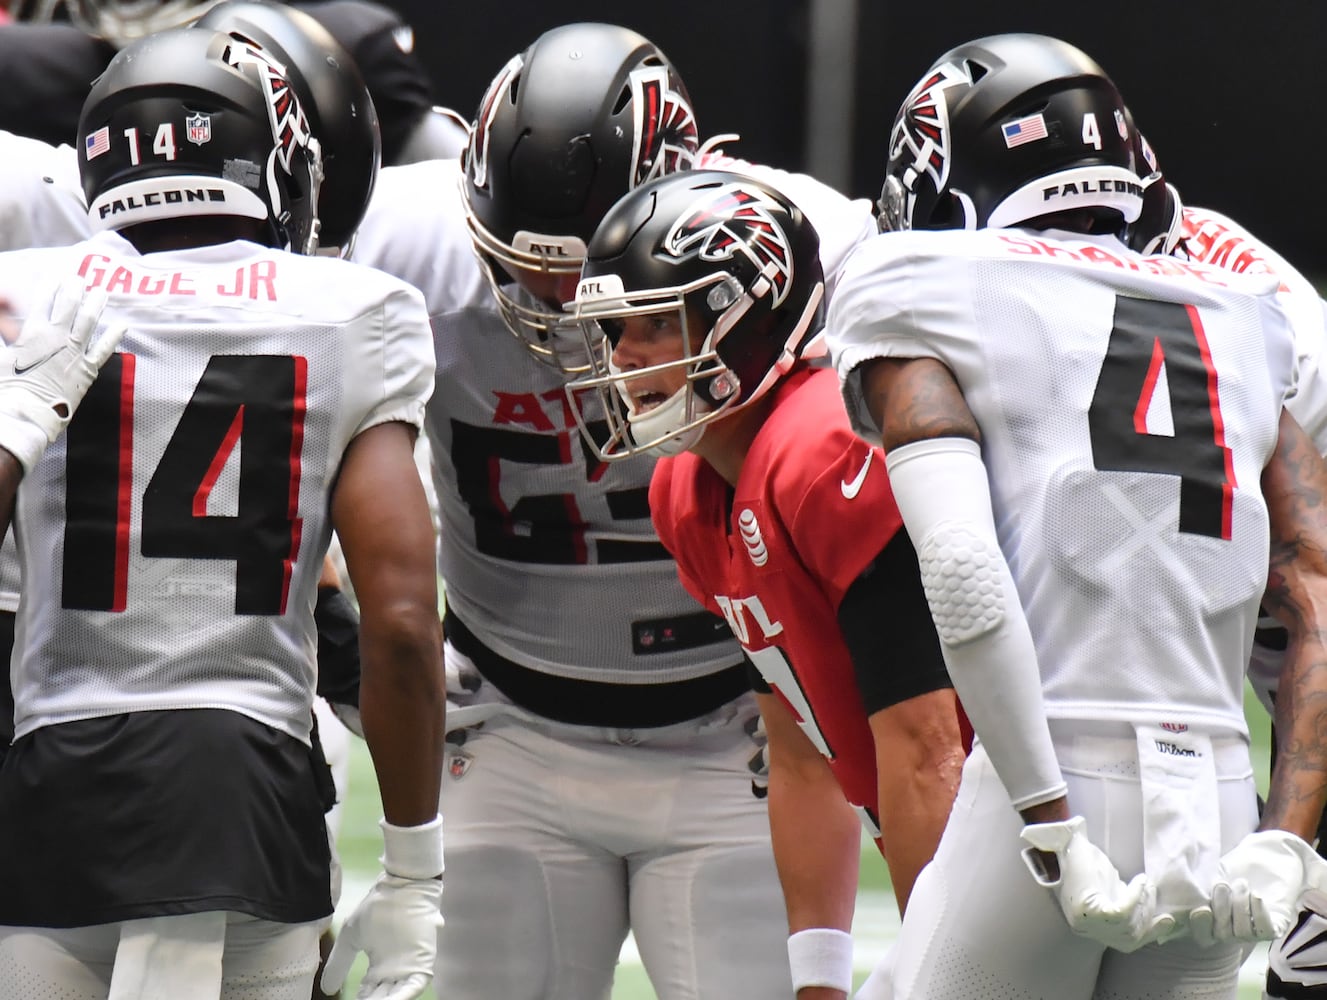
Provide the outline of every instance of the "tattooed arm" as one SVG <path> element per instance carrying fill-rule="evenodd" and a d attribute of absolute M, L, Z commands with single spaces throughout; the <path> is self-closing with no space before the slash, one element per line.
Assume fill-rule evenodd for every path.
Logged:
<path fill-rule="evenodd" d="M 979 429 L 950 370 L 940 362 L 929 358 L 907 359 L 886 359 L 866 363 L 861 370 L 862 393 L 870 414 L 882 430 L 883 444 L 886 451 L 924 439 L 959 437 L 980 442 Z"/>
<path fill-rule="evenodd" d="M 1262 486 L 1271 519 L 1270 567 L 1264 605 L 1289 631 L 1289 643 L 1275 701 L 1276 759 L 1260 829 L 1284 829 L 1311 841 L 1315 837 L 1327 797 L 1327 468 L 1312 442 L 1288 413 L 1283 411 L 1277 449 L 1262 476 Z"/>

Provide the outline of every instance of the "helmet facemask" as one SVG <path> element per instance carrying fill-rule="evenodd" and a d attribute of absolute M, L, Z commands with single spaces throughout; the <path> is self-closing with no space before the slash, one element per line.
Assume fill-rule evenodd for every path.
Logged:
<path fill-rule="evenodd" d="M 561 309 L 541 300 L 521 285 L 517 275 L 525 274 L 547 283 L 547 279 L 575 280 L 580 274 L 586 251 L 585 243 L 577 237 L 534 234 L 522 231 L 508 244 L 492 234 L 472 212 L 466 212 L 466 219 L 480 268 L 498 305 L 505 326 L 534 357 L 569 376 L 587 372 L 580 336 L 570 333 Z"/>
<path fill-rule="evenodd" d="M 579 330 L 587 374 L 568 383 L 567 390 L 577 422 L 604 462 L 639 455 L 672 456 L 695 446 L 709 423 L 728 414 L 743 403 L 742 383 L 720 358 L 717 347 L 725 332 L 745 314 L 753 302 L 732 276 L 719 272 L 688 285 L 606 297 L 589 290 L 595 283 L 582 283 L 568 324 Z M 668 324 L 674 332 L 662 333 L 676 348 L 675 356 L 650 366 L 620 369 L 613 357 L 628 322 Z M 707 331 L 699 309 L 687 303 L 706 296 L 724 310 Z M 607 441 L 594 432 L 586 412 L 601 414 L 607 425 Z M 595 279 L 599 288 L 611 287 L 613 275 Z M 663 387 L 680 380 L 680 384 L 666 395 Z M 587 397 L 595 403 L 587 408 Z"/>

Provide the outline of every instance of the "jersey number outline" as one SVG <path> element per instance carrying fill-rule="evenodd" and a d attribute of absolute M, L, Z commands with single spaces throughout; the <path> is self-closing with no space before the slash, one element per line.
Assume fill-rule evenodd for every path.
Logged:
<path fill-rule="evenodd" d="M 1113 326 L 1088 413 L 1093 465 L 1099 471 L 1148 472 L 1180 478 L 1179 532 L 1229 540 L 1232 532 L 1232 499 L 1236 483 L 1231 449 L 1227 447 L 1218 391 L 1218 378 L 1199 313 L 1195 306 L 1117 296 Z M 1174 430 L 1173 436 L 1153 434 L 1147 430 L 1146 417 L 1164 364 Z"/>
<path fill-rule="evenodd" d="M 303 528 L 298 509 L 307 385 L 307 359 L 288 355 L 213 355 L 206 366 L 142 495 L 140 549 L 144 557 L 191 558 L 234 561 L 236 615 L 284 615 Z M 67 430 L 66 485 L 62 604 L 65 609 L 123 612 L 127 602 L 133 472 L 135 355 L 120 353 L 111 357 L 85 397 Z M 237 444 L 240 448 L 236 515 L 208 514 L 209 496 Z"/>
<path fill-rule="evenodd" d="M 508 428 L 480 426 L 451 419 L 451 457 L 458 491 L 473 517 L 476 548 L 485 555 L 513 562 L 543 564 L 582 565 L 591 562 L 585 524 L 573 493 L 549 493 L 522 497 L 509 508 L 501 498 L 500 481 L 502 462 L 550 466 L 568 465 L 574 460 L 573 439 L 580 442 L 588 482 L 595 482 L 606 470 L 578 432 L 565 430 L 556 434 L 535 433 Z M 664 561 L 672 558 L 658 541 L 598 538 L 595 545 L 598 564 Z M 648 486 L 629 489 L 605 491 L 603 495 L 613 519 L 648 519 Z M 593 421 L 590 427 L 607 437 L 607 424 Z"/>

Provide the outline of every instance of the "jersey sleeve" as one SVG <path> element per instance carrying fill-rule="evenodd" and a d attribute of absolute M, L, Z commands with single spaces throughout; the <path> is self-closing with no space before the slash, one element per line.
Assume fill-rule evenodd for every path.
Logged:
<path fill-rule="evenodd" d="M 378 363 L 381 373 L 381 392 L 377 401 L 371 405 L 351 437 L 382 423 L 397 421 L 409 424 L 417 430 L 422 429 L 425 404 L 433 392 L 435 365 L 431 330 L 421 295 L 414 289 L 394 282 L 395 287 L 386 297 L 380 313 L 381 331 Z M 348 374 L 353 379 L 360 375 L 353 371 Z"/>
<path fill-rule="evenodd" d="M 76 153 L 70 146 L 53 147 L 39 141 L 0 131 L 0 251 L 37 247 L 68 246 L 87 238 L 91 231 L 80 187 Z"/>
<path fill-rule="evenodd" d="M 871 444 L 881 444 L 881 431 L 868 412 L 861 387 L 860 367 L 868 361 L 888 357 L 912 358 L 927 357 L 944 360 L 935 348 L 913 334 L 916 327 L 915 312 L 925 302 L 915 288 L 915 263 L 906 253 L 905 234 L 881 233 L 862 243 L 849 258 L 829 309 L 826 322 L 826 342 L 839 376 L 844 402 L 854 431 Z"/>

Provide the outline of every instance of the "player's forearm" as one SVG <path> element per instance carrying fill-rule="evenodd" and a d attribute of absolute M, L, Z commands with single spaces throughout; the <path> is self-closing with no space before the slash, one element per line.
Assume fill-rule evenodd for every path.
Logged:
<path fill-rule="evenodd" d="M 870 722 L 876 749 L 882 842 L 901 914 L 905 908 L 917 876 L 934 854 L 946 824 L 960 780 L 964 759 L 953 691 L 946 689 L 921 695 L 872 714 Z"/>
<path fill-rule="evenodd" d="M 768 800 L 773 850 L 785 900 L 791 932 L 812 928 L 831 928 L 850 931 L 856 896 L 861 845 L 861 824 L 823 760 L 818 762 L 821 768 L 789 766 L 772 757 Z"/>
<path fill-rule="evenodd" d="M 1275 699 L 1277 754 L 1260 828 L 1286 830 L 1312 841 L 1327 797 L 1327 528 L 1321 514 L 1327 502 L 1327 470 L 1311 440 L 1288 413 L 1283 413 L 1276 451 L 1261 477 L 1271 525 L 1269 576 L 1263 604 L 1287 629 L 1289 644 Z"/>
<path fill-rule="evenodd" d="M 361 652 L 363 671 L 360 693 L 360 711 L 364 734 L 377 774 L 385 819 L 396 826 L 412 826 L 431 821 L 437 813 L 443 754 L 445 701 L 440 630 L 435 609 L 424 601 L 406 609 L 397 609 L 389 622 L 372 621 L 367 613 L 361 623 Z"/>
<path fill-rule="evenodd" d="M 1315 839 L 1324 807 L 1327 803 L 1327 643 L 1321 630 L 1311 634 L 1292 637 L 1275 699 L 1276 755 L 1259 829 L 1280 829 L 1290 831 L 1309 841 Z"/>

